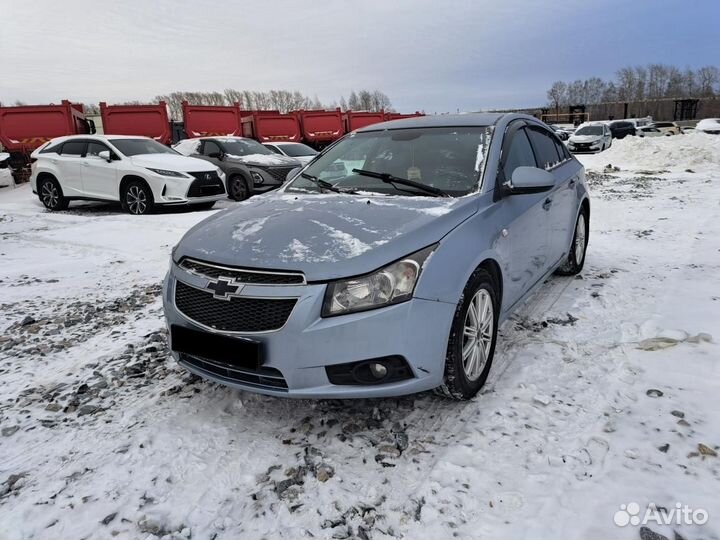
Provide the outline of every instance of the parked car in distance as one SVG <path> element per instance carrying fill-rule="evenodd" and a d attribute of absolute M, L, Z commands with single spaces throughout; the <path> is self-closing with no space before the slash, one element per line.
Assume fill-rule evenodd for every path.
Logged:
<path fill-rule="evenodd" d="M 707 118 L 699 121 L 695 127 L 695 131 L 711 134 L 720 134 L 720 118 Z"/>
<path fill-rule="evenodd" d="M 157 206 L 188 205 L 206 209 L 226 195 L 225 178 L 220 169 L 201 160 L 186 157 L 148 137 L 105 135 L 77 135 L 55 138 L 31 153 L 32 162 L 31 187 L 49 211 L 66 209 L 69 202 L 75 200 L 118 201 L 127 212 L 134 214 L 147 214 Z"/>
<path fill-rule="evenodd" d="M 275 142 L 271 143 L 262 143 L 274 153 L 294 158 L 301 162 L 304 165 L 310 162 L 318 153 L 318 151 L 302 143 L 288 142 Z"/>
<path fill-rule="evenodd" d="M 659 130 L 659 129 L 652 126 L 644 126 L 636 128 L 636 135 L 639 137 L 659 137 L 664 136 L 664 133 Z"/>
<path fill-rule="evenodd" d="M 618 120 L 620 121 L 613 121 L 609 123 L 609 127 L 611 132 L 612 138 L 621 139 L 629 135 L 636 136 L 636 128 L 634 124 L 628 121 Z"/>
<path fill-rule="evenodd" d="M 279 187 L 284 183 L 289 172 L 302 165 L 298 159 L 278 155 L 255 140 L 242 137 L 219 136 L 221 137 L 203 137 L 180 140 L 173 148 L 182 154 L 205 160 L 220 168 L 226 174 L 229 197 L 235 200 L 244 200 L 256 193 L 263 193 Z"/>
<path fill-rule="evenodd" d="M 232 387 L 278 396 L 340 398 L 393 396 L 433 389 L 455 399 L 470 399 L 483 386 L 492 365 L 499 325 L 555 272 L 568 276 L 582 271 L 588 239 L 590 207 L 583 166 L 546 125 L 529 115 L 492 113 L 415 117 L 360 128 L 329 147 L 280 190 L 216 215 L 191 228 L 172 251 L 171 266 L 164 282 L 163 300 L 173 357 L 188 371 Z"/>
<path fill-rule="evenodd" d="M 553 124 L 548 124 L 549 126 L 560 139 L 564 141 L 568 140 L 570 134 L 567 131 L 560 127 Z"/>
<path fill-rule="evenodd" d="M 10 159 L 10 154 L 8 153 L 0 152 L 0 187 L 6 187 L 14 185 L 14 180 L 12 174 L 12 170 L 9 165 Z"/>
<path fill-rule="evenodd" d="M 655 122 L 649 125 L 656 128 L 664 135 L 675 135 L 682 134 L 682 129 L 677 123 L 673 122 Z"/>
<path fill-rule="evenodd" d="M 607 123 L 597 122 L 595 123 L 586 123 L 578 127 L 574 133 L 569 137 L 568 144 L 569 150 L 574 153 L 594 153 L 601 152 L 608 148 L 612 145 L 612 137 L 610 129 Z"/>

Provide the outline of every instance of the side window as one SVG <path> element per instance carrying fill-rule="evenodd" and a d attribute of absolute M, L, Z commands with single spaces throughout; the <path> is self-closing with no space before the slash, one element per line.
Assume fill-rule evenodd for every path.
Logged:
<path fill-rule="evenodd" d="M 39 151 L 41 152 L 38 153 L 59 153 L 59 151 L 62 145 L 62 143 L 58 144 L 51 144 Z"/>
<path fill-rule="evenodd" d="M 569 153 L 566 148 L 564 144 L 560 141 L 556 139 L 553 139 L 556 147 L 556 149 L 560 157 L 560 162 L 564 161 L 569 158 Z"/>
<path fill-rule="evenodd" d="M 276 154 L 282 154 L 282 153 L 276 146 L 272 145 L 266 145 L 266 147 Z"/>
<path fill-rule="evenodd" d="M 87 143 L 84 141 L 66 141 L 63 145 L 60 153 L 64 156 L 75 157 L 84 155 Z"/>
<path fill-rule="evenodd" d="M 504 163 L 503 170 L 506 182 L 510 180 L 515 169 L 521 166 L 526 166 L 537 167 L 531 145 L 524 129 L 520 129 L 514 134 L 507 151 L 507 155 L 504 159 Z"/>
<path fill-rule="evenodd" d="M 202 154 L 206 156 L 210 156 L 212 154 L 217 154 L 221 152 L 219 145 L 213 141 L 207 140 L 204 143 Z"/>
<path fill-rule="evenodd" d="M 99 157 L 99 153 L 103 151 L 109 151 L 110 149 L 102 143 L 96 142 L 88 142 L 88 146 L 86 154 L 89 157 Z"/>
<path fill-rule="evenodd" d="M 545 132 L 534 128 L 528 130 L 533 147 L 536 152 L 540 168 L 548 169 L 556 165 L 561 159 L 552 137 Z"/>

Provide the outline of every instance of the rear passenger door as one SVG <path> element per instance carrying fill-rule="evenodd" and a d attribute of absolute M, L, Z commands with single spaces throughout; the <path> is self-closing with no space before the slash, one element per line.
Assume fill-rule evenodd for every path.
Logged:
<path fill-rule="evenodd" d="M 66 197 L 73 197 L 86 196 L 83 190 L 82 177 L 82 163 L 84 159 L 87 143 L 85 140 L 69 140 L 64 142 L 57 158 L 52 158 L 58 172 L 58 180 L 61 186 L 63 193 Z"/>
<path fill-rule="evenodd" d="M 563 144 L 550 132 L 540 126 L 531 126 L 528 130 L 539 166 L 552 173 L 555 179 L 555 186 L 550 192 L 546 192 L 543 207 L 547 213 L 548 223 L 546 244 L 547 248 L 547 270 L 551 269 L 567 254 L 570 243 L 569 233 L 574 230 L 574 211 L 576 203 L 576 168 L 572 164 L 573 160 Z"/>

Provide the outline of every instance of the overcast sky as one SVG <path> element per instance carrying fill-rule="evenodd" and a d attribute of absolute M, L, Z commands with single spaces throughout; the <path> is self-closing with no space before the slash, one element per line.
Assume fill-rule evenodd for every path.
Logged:
<path fill-rule="evenodd" d="M 53 103 L 65 98 L 81 102 L 144 100 L 176 90 L 275 89 L 299 90 L 329 103 L 357 88 L 380 89 L 388 94 L 397 110 L 437 112 L 545 104 L 547 89 L 553 81 L 599 76 L 608 79 L 621 66 L 660 62 L 691 68 L 720 63 L 720 0 L 457 0 L 245 0 L 241 1 L 161 0 L 0 0 L 0 102 Z"/>

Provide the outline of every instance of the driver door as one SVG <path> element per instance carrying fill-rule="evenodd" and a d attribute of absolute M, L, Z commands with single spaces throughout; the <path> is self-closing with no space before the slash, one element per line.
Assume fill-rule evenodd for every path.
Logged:
<path fill-rule="evenodd" d="M 110 148 L 100 142 L 93 141 L 89 141 L 85 157 L 81 163 L 83 188 L 88 197 L 103 199 L 119 200 L 118 164 L 117 160 L 109 162 L 105 159 L 100 157 L 99 153 L 103 151 L 109 151 L 111 156 L 114 154 Z"/>
<path fill-rule="evenodd" d="M 223 154 L 222 150 L 219 144 L 212 140 L 204 140 L 200 149 L 199 155 L 194 156 L 208 161 L 217 167 L 221 167 L 222 160 L 221 157 Z"/>

